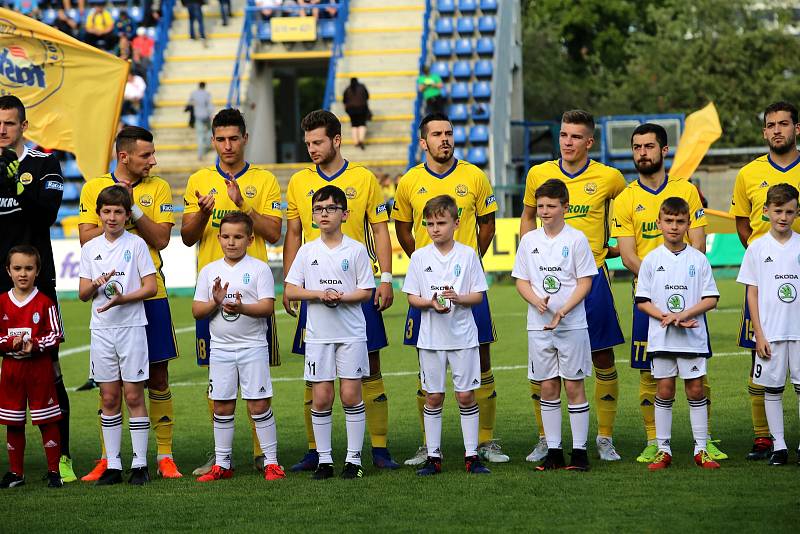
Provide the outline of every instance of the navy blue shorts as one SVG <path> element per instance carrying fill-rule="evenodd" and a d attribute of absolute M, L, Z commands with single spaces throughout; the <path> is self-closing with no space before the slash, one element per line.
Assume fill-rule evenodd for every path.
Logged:
<path fill-rule="evenodd" d="M 495 327 L 491 315 L 487 292 L 483 292 L 483 301 L 476 306 L 472 306 L 471 309 L 478 331 L 479 344 L 485 344 L 494 343 L 497 338 Z M 404 334 L 404 345 L 416 346 L 418 340 L 421 315 L 422 311 L 409 305 L 406 322 L 406 326 Z"/>
<path fill-rule="evenodd" d="M 210 344 L 210 321 L 207 317 L 206 319 L 196 320 L 196 347 L 197 365 L 205 367 L 209 366 Z M 280 366 L 281 362 L 280 357 L 279 344 L 277 334 L 277 328 L 274 314 L 268 318 L 266 339 L 268 340 L 269 352 L 269 365 L 272 367 Z"/>
<path fill-rule="evenodd" d="M 598 275 L 592 278 L 592 287 L 584 302 L 591 348 L 592 352 L 613 347 L 624 343 L 624 337 L 620 326 L 617 312 L 615 306 L 607 267 L 604 263 L 598 270 Z"/>
<path fill-rule="evenodd" d="M 388 341 L 382 315 L 378 310 L 374 303 L 375 289 L 373 289 L 371 299 L 362 303 L 362 311 L 364 315 L 366 323 L 367 339 L 367 348 L 369 353 L 378 351 L 388 346 Z M 305 355 L 305 329 L 307 318 L 307 301 L 302 301 L 298 317 L 297 326 L 293 342 L 292 353 L 300 355 Z"/>
<path fill-rule="evenodd" d="M 745 292 L 739 334 L 738 345 L 743 348 L 751 350 L 755 350 L 754 334 L 747 297 L 747 289 L 745 285 Z"/>
<path fill-rule="evenodd" d="M 148 350 L 148 359 L 151 364 L 167 361 L 178 357 L 177 342 L 172 321 L 168 298 L 143 300 L 147 321 L 146 330 Z"/>

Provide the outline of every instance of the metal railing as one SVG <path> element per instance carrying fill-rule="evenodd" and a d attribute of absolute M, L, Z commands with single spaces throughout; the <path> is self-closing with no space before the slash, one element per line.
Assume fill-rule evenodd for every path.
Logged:
<path fill-rule="evenodd" d="M 149 121 L 155 106 L 155 96 L 159 88 L 160 82 L 160 75 L 164 62 L 164 55 L 169 42 L 170 29 L 174 16 L 173 12 L 175 3 L 175 0 L 162 0 L 162 15 L 157 26 L 156 31 L 155 44 L 150 66 L 147 71 L 147 83 L 144 96 L 141 101 L 141 105 L 138 116 L 139 125 L 149 129 Z"/>
<path fill-rule="evenodd" d="M 259 9 L 255 5 L 254 0 L 248 0 L 247 5 L 245 9 L 242 29 L 237 49 L 233 72 L 228 94 L 226 106 L 228 108 L 232 107 L 239 108 L 241 103 L 241 81 L 242 73 L 245 67 L 250 60 L 250 56 L 253 30 L 252 27 L 253 23 L 257 17 Z"/>
<path fill-rule="evenodd" d="M 418 162 L 418 138 L 417 129 L 422 117 L 421 111 L 424 103 L 422 92 L 418 90 L 416 80 L 415 83 L 415 89 L 417 89 L 417 95 L 414 104 L 414 118 L 410 127 L 411 133 L 408 151 L 408 162 L 407 169 L 415 166 Z M 429 35 L 431 23 L 431 19 L 432 5 L 431 0 L 426 0 L 423 21 L 423 30 L 421 38 L 421 51 L 418 66 L 418 73 L 422 73 L 427 62 Z"/>
<path fill-rule="evenodd" d="M 323 104 L 324 109 L 330 110 L 336 98 L 336 72 L 338 61 L 343 56 L 343 50 L 346 33 L 346 25 L 349 14 L 349 0 L 343 0 L 340 6 L 337 14 L 336 29 L 331 56 L 329 61 L 329 65 Z"/>

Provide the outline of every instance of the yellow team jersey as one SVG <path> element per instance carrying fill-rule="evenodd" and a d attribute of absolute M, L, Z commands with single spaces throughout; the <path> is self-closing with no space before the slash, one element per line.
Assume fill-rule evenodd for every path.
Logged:
<path fill-rule="evenodd" d="M 536 208 L 535 190 L 549 179 L 556 178 L 566 183 L 569 193 L 569 209 L 565 216 L 565 221 L 586 236 L 592 249 L 597 267 L 604 264 L 607 253 L 607 244 L 609 237 L 609 212 L 611 201 L 623 191 L 627 184 L 621 172 L 613 168 L 589 159 L 586 165 L 576 173 L 572 174 L 563 169 L 560 159 L 543 163 L 532 167 L 527 174 L 524 204 Z"/>
<path fill-rule="evenodd" d="M 642 259 L 650 252 L 663 243 L 663 236 L 656 223 L 661 205 L 668 197 L 679 197 L 685 199 L 689 205 L 690 228 L 704 227 L 708 224 L 697 188 L 687 180 L 672 179 L 668 177 L 658 190 L 652 190 L 642 184 L 637 180 L 629 184 L 613 202 L 612 237 L 635 237 L 637 256 Z"/>
<path fill-rule="evenodd" d="M 216 198 L 212 215 L 209 219 L 198 244 L 198 254 L 197 269 L 198 273 L 205 265 L 223 257 L 223 253 L 217 238 L 221 219 L 227 214 L 236 211 L 241 211 L 227 195 L 226 176 L 218 165 L 201 169 L 189 177 L 184 197 L 184 213 L 188 214 L 200 212 L 195 192 L 204 195 L 212 194 Z M 244 209 L 248 209 L 246 205 L 252 205 L 258 214 L 281 218 L 280 189 L 276 178 L 272 173 L 262 168 L 247 164 L 234 178 L 238 184 L 245 202 Z M 267 261 L 266 243 L 263 237 L 256 234 L 253 242 L 247 249 L 248 254 L 263 261 Z"/>
<path fill-rule="evenodd" d="M 766 233 L 770 228 L 769 220 L 763 213 L 767 192 L 771 186 L 781 183 L 789 183 L 800 190 L 800 158 L 785 168 L 781 167 L 774 163 L 768 155 L 764 155 L 744 166 L 738 173 L 736 178 L 729 213 L 735 216 L 749 218 L 752 232 L 748 240 L 748 244 Z M 800 232 L 800 217 L 793 224 L 794 231 Z"/>
<path fill-rule="evenodd" d="M 385 203 L 376 176 L 365 167 L 345 160 L 344 167 L 331 176 L 326 176 L 318 166 L 309 167 L 296 173 L 291 177 L 287 189 L 287 220 L 299 218 L 303 229 L 303 242 L 309 242 L 319 237 L 320 233 L 319 227 L 313 222 L 311 200 L 314 192 L 327 185 L 333 185 L 345 192 L 349 214 L 348 218 L 342 225 L 342 232 L 349 237 L 365 245 L 374 264 L 376 257 L 375 248 L 370 224 L 389 221 Z"/>
<path fill-rule="evenodd" d="M 454 198 L 458 208 L 460 223 L 455 233 L 455 240 L 478 251 L 477 232 L 477 218 L 497 211 L 497 203 L 490 183 L 485 173 L 473 164 L 460 160 L 456 160 L 450 170 L 440 175 L 430 170 L 426 164 L 420 164 L 408 170 L 398 183 L 394 204 L 393 219 L 403 222 L 412 222 L 416 249 L 426 246 L 431 240 L 425 228 L 423 209 L 428 200 L 439 195 L 448 195 Z"/>
<path fill-rule="evenodd" d="M 172 197 L 170 186 L 165 180 L 155 176 L 150 176 L 133 185 L 133 202 L 140 207 L 145 215 L 155 223 L 165 223 L 174 224 Z M 112 172 L 103 176 L 89 180 L 84 184 L 81 191 L 79 209 L 79 224 L 86 223 L 100 227 L 101 223 L 96 210 L 97 197 L 102 190 L 118 182 Z M 156 269 L 157 292 L 153 299 L 161 299 L 167 297 L 162 269 L 163 262 L 161 256 L 160 251 L 147 245 Z M 129 219 L 126 224 L 126 230 L 136 235 L 140 235 L 134 223 Z"/>

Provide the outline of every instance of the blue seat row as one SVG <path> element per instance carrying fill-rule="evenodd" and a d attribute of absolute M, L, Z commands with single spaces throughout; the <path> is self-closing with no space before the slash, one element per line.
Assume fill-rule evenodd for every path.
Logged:
<path fill-rule="evenodd" d="M 460 103 L 452 103 L 448 109 L 448 116 L 453 123 L 465 123 L 471 118 L 473 122 L 488 122 L 490 118 L 490 112 L 487 105 L 480 103 L 472 104 L 471 110 L 466 104 Z"/>
<path fill-rule="evenodd" d="M 441 37 L 452 36 L 455 31 L 463 36 L 470 36 L 474 33 L 476 28 L 475 19 L 471 17 L 464 17 L 456 19 L 456 22 L 454 26 L 454 18 L 448 17 L 442 17 L 437 20 L 435 28 L 437 34 Z M 478 18 L 477 27 L 479 33 L 487 35 L 495 34 L 496 28 L 496 21 L 495 17 L 486 15 Z"/>
<path fill-rule="evenodd" d="M 498 0 L 458 0 L 458 11 L 463 14 L 472 13 L 476 12 L 479 6 L 482 12 L 486 13 L 491 12 L 496 12 L 498 8 Z M 456 11 L 456 0 L 437 0 L 436 7 L 439 12 L 450 14 Z"/>
<path fill-rule="evenodd" d="M 489 141 L 489 131 L 487 126 L 481 124 L 473 126 L 467 133 L 467 129 L 464 126 L 456 125 L 453 131 L 455 146 L 463 146 L 468 142 L 473 145 L 486 145 Z"/>
<path fill-rule="evenodd" d="M 458 56 L 471 56 L 474 52 L 481 56 L 492 56 L 494 52 L 494 42 L 492 38 L 487 37 L 483 37 L 474 41 L 468 38 L 460 38 L 453 41 L 446 39 L 438 39 L 433 42 L 433 53 L 435 57 L 442 58 L 450 57 L 454 53 Z"/>
<path fill-rule="evenodd" d="M 457 147 L 454 150 L 454 155 L 456 159 L 465 160 L 477 166 L 482 167 L 486 166 L 488 163 L 488 154 L 486 146 L 475 146 L 470 148 L 469 148 L 465 155 L 463 148 Z"/>
<path fill-rule="evenodd" d="M 448 92 L 449 96 L 452 101 L 464 101 L 469 100 L 470 96 L 477 101 L 485 101 L 491 99 L 491 84 L 486 81 L 477 81 L 472 84 L 471 89 L 467 82 L 456 82 L 451 85 Z"/>
<path fill-rule="evenodd" d="M 455 79 L 462 80 L 468 79 L 474 74 L 477 79 L 491 79 L 493 72 L 492 60 L 481 59 L 473 63 L 467 60 L 462 60 L 455 62 L 452 66 L 452 73 L 450 63 L 445 61 L 438 61 L 433 64 L 431 68 L 431 72 L 439 75 L 441 78 L 446 79 L 452 75 Z"/>
<path fill-rule="evenodd" d="M 133 6 L 127 10 L 128 14 L 132 21 L 137 24 L 141 23 L 144 17 L 144 10 L 139 6 Z M 45 24 L 52 25 L 55 21 L 57 17 L 57 10 L 50 8 L 43 11 L 41 19 Z M 66 10 L 66 14 L 72 19 L 84 23 L 90 12 L 90 9 L 85 10 L 83 18 L 81 16 L 79 10 L 75 8 Z M 114 20 L 118 20 L 121 9 L 117 7 L 111 7 L 109 10 Z"/>

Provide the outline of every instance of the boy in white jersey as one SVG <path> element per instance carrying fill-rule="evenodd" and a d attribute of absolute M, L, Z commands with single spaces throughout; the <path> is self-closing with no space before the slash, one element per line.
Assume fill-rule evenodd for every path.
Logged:
<path fill-rule="evenodd" d="M 132 198 L 123 187 L 114 185 L 103 189 L 97 197 L 96 209 L 103 227 L 103 233 L 87 242 L 81 250 L 79 297 L 82 301 L 92 301 L 90 356 L 90 377 L 99 384 L 101 396 L 101 424 L 109 467 L 97 481 L 95 485 L 110 485 L 122 482 L 122 467 L 120 455 L 122 432 L 121 399 L 123 392 L 130 416 L 129 421 L 133 453 L 129 483 L 141 485 L 149 481 L 147 466 L 147 449 L 150 424 L 144 399 L 144 385 L 149 376 L 149 366 L 145 326 L 147 322 L 142 300 L 155 296 L 157 289 L 154 264 L 144 240 L 126 231 L 125 224 L 131 213 Z"/>
<path fill-rule="evenodd" d="M 528 305 L 527 329 L 529 342 L 528 379 L 541 382 L 541 399 L 542 421 L 548 446 L 548 453 L 544 460 L 536 469 L 540 471 L 563 468 L 580 471 L 588 471 L 587 439 L 589 427 L 589 408 L 584 387 L 584 379 L 591 375 L 592 365 L 587 320 L 583 301 L 591 289 L 593 276 L 597 275 L 597 270 L 588 241 L 583 233 L 564 223 L 564 216 L 569 206 L 569 193 L 564 181 L 550 178 L 535 191 L 537 212 L 543 226 L 525 234 L 519 244 L 512 275 L 516 280 L 516 288 Z M 573 441 L 570 465 L 565 466 L 561 440 L 561 382 L 563 378 L 569 404 L 568 408 Z"/>
<path fill-rule="evenodd" d="M 427 394 L 423 412 L 428 458 L 423 467 L 416 472 L 419 476 L 434 475 L 441 472 L 441 441 L 442 413 L 448 364 L 452 372 L 455 393 L 460 409 L 467 473 L 486 474 L 491 472 L 481 464 L 478 455 L 479 412 L 474 393 L 481 386 L 478 332 L 470 307 L 483 301 L 483 292 L 488 290 L 483 270 L 475 250 L 454 240 L 454 234 L 459 224 L 458 209 L 454 198 L 446 195 L 431 198 L 424 206 L 423 217 L 432 243 L 415 251 L 412 255 L 403 288 L 408 297 L 409 305 L 421 310 L 419 333 L 417 344 L 422 385 Z"/>
<path fill-rule="evenodd" d="M 770 222 L 769 232 L 751 243 L 745 253 L 737 281 L 747 286 L 747 300 L 753 326 L 757 357 L 754 366 L 753 379 L 755 383 L 765 387 L 765 408 L 769 429 L 774 439 L 774 448 L 768 465 L 785 465 L 788 461 L 788 450 L 785 442 L 782 399 L 788 365 L 795 392 L 800 395 L 800 302 L 797 298 L 797 291 L 800 286 L 800 235 L 791 229 L 798 212 L 798 190 L 790 184 L 783 183 L 769 187 L 763 212 Z M 797 461 L 800 465 L 800 448 Z"/>
<path fill-rule="evenodd" d="M 265 461 L 264 476 L 266 480 L 278 480 L 286 477 L 277 460 L 277 438 L 275 420 L 271 408 L 272 388 L 269 365 L 269 348 L 267 338 L 267 321 L 273 314 L 275 297 L 273 276 L 267 263 L 246 254 L 254 239 L 253 219 L 241 212 L 231 212 L 221 219 L 218 240 L 225 257 L 208 264 L 199 272 L 192 309 L 195 320 L 210 319 L 211 335 L 208 396 L 214 403 L 215 464 L 209 472 L 197 478 L 200 483 L 232 478 L 233 472 L 231 463 L 234 429 L 234 418 L 238 388 L 246 402 Z"/>
<path fill-rule="evenodd" d="M 365 409 L 361 394 L 361 378 L 369 375 L 369 366 L 365 318 L 361 308 L 361 303 L 372 298 L 372 290 L 375 286 L 371 261 L 364 245 L 344 235 L 341 230 L 342 223 L 348 216 L 346 194 L 337 187 L 330 185 L 319 189 L 312 196 L 312 219 L 320 229 L 320 237 L 301 246 L 285 280 L 285 293 L 291 301 L 308 301 L 305 341 L 306 345 L 304 379 L 312 384 L 312 426 L 319 456 L 318 466 L 312 478 L 320 480 L 333 477 L 333 465 L 331 441 L 332 427 L 332 407 L 335 396 L 333 383 L 338 375 L 340 382 L 340 395 L 345 414 L 347 437 L 347 455 L 341 477 L 347 479 L 362 478 L 364 473 L 360 462 L 365 429 Z"/>
<path fill-rule="evenodd" d="M 655 399 L 655 420 L 658 452 L 648 467 L 651 471 L 669 468 L 672 458 L 671 446 L 672 410 L 675 394 L 675 376 L 683 378 L 690 411 L 690 419 L 694 443 L 694 460 L 697 465 L 708 470 L 721 467 L 707 452 L 708 432 L 708 400 L 704 393 L 703 378 L 706 374 L 707 360 L 711 356 L 705 313 L 716 307 L 719 296 L 710 265 L 704 254 L 688 245 L 684 240 L 690 224 L 690 208 L 686 200 L 679 197 L 668 197 L 661 205 L 656 223 L 664 238 L 663 244 L 646 255 L 641 264 L 635 298 L 639 310 L 649 315 L 647 351 L 653 377 L 657 382 L 657 393 Z"/>

